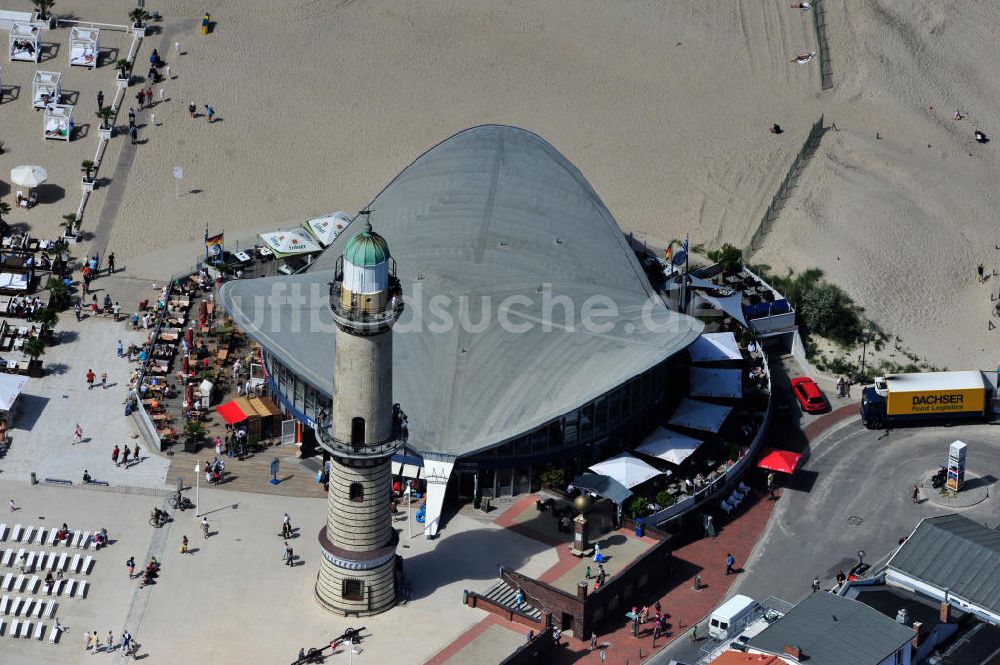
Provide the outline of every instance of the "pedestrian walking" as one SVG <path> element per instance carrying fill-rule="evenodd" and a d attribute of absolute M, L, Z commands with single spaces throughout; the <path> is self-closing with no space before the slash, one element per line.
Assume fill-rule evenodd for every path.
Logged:
<path fill-rule="evenodd" d="M 82 321 L 82 310 L 81 306 L 78 301 L 74 307 L 74 313 L 78 322 Z"/>
<path fill-rule="evenodd" d="M 188 538 L 185 534 L 182 538 L 182 542 L 179 551 L 182 554 L 186 554 L 188 551 Z"/>
<path fill-rule="evenodd" d="M 155 113 L 151 113 L 150 116 L 150 122 L 151 126 L 156 126 L 156 118 Z"/>
<path fill-rule="evenodd" d="M 122 464 L 126 470 L 128 467 L 128 462 L 130 454 L 130 451 L 127 444 L 122 452 Z"/>
<path fill-rule="evenodd" d="M 118 460 L 120 453 L 120 448 L 116 444 L 112 452 L 112 460 L 116 467 L 118 464 Z"/>
<path fill-rule="evenodd" d="M 134 125 L 129 128 L 129 135 L 131 140 L 131 144 L 134 145 L 137 143 L 137 129 Z"/>
<path fill-rule="evenodd" d="M 140 110 L 142 109 L 145 96 L 145 90 L 140 88 L 136 94 L 137 105 Z"/>
<path fill-rule="evenodd" d="M 698 642 L 697 629 L 697 624 L 692 626 L 692 629 L 689 634 L 689 642 Z"/>
<path fill-rule="evenodd" d="M 85 651 L 86 651 L 90 648 L 91 644 L 91 633 L 88 631 L 89 632 L 85 632 Z"/>
<path fill-rule="evenodd" d="M 190 102 L 188 107 L 189 115 L 189 116 L 193 118 L 196 117 L 196 110 L 197 108 L 195 103 L 194 102 Z"/>
<path fill-rule="evenodd" d="M 14 499 L 11 498 L 9 501 L 9 508 L 11 512 L 15 512 L 17 509 Z"/>
<path fill-rule="evenodd" d="M 518 609 L 524 604 L 524 594 L 522 589 L 518 588 L 515 598 L 515 602 Z"/>
<path fill-rule="evenodd" d="M 102 389 L 106 389 L 107 387 L 107 374 L 106 372 L 102 372 L 101 377 L 101 385 Z"/>
<path fill-rule="evenodd" d="M 770 472 L 767 477 L 767 487 L 769 494 L 769 500 L 775 500 L 776 498 L 775 489 L 776 491 L 776 477 L 774 473 Z"/>
<path fill-rule="evenodd" d="M 88 369 L 88 370 L 85 376 L 88 386 L 88 390 L 92 389 L 93 387 L 96 376 L 92 370 L 93 369 Z"/>
<path fill-rule="evenodd" d="M 151 86 L 146 89 L 145 95 L 147 102 L 147 106 L 151 108 L 153 101 L 153 90 Z"/>
<path fill-rule="evenodd" d="M 661 624 L 659 619 L 655 619 L 653 625 L 653 632 L 652 634 L 654 642 L 658 638 L 660 634 Z"/>
<path fill-rule="evenodd" d="M 282 524 L 282 530 L 283 538 L 291 538 L 292 532 L 290 521 L 290 517 L 288 513 L 284 513 Z"/>
<path fill-rule="evenodd" d="M 109 653 L 113 652 L 114 648 L 114 644 L 113 633 L 109 629 L 108 634 L 108 639 L 107 643 L 106 650 Z"/>
<path fill-rule="evenodd" d="M 117 348 L 116 346 L 117 356 L 121 359 L 124 355 L 124 348 L 122 340 L 119 339 L 117 342 Z"/>
<path fill-rule="evenodd" d="M 137 442 L 134 446 L 133 453 L 133 459 L 138 463 L 140 460 L 140 448 L 138 443 Z"/>
<path fill-rule="evenodd" d="M 202 525 L 202 529 L 203 533 L 205 539 L 207 539 L 209 535 L 209 524 L 207 520 L 207 517 L 203 517 L 201 525 Z"/>
<path fill-rule="evenodd" d="M 136 124 L 136 113 L 134 109 L 130 107 L 128 114 L 128 120 L 130 128 Z"/>
<path fill-rule="evenodd" d="M 290 567 L 294 567 L 294 555 L 293 548 L 286 543 L 285 547 L 286 552 L 285 553 L 286 565 Z"/>
<path fill-rule="evenodd" d="M 585 579 L 590 580 L 592 576 L 591 569 L 592 568 L 588 565 L 586 569 Z"/>
<path fill-rule="evenodd" d="M 528 633 L 527 634 L 527 642 L 530 643 L 534 638 L 534 633 L 533 629 L 529 629 Z"/>
<path fill-rule="evenodd" d="M 726 575 L 734 574 L 735 572 L 733 567 L 735 564 L 735 560 L 731 553 L 727 553 L 726 560 L 725 559 L 726 567 Z"/>
<path fill-rule="evenodd" d="M 821 586 L 820 580 L 819 579 L 817 575 L 812 582 L 812 592 L 814 593 L 820 590 Z"/>
<path fill-rule="evenodd" d="M 82 436 L 83 432 L 81 426 L 77 423 L 74 429 L 74 444 L 81 443 L 82 441 Z"/>
<path fill-rule="evenodd" d="M 214 109 L 211 105 L 207 104 L 205 105 L 207 120 L 208 118 L 208 123 L 212 124 L 215 113 Z"/>
<path fill-rule="evenodd" d="M 98 111 L 101 111 L 104 107 L 104 94 L 102 90 L 99 90 L 97 94 L 97 103 Z"/>
<path fill-rule="evenodd" d="M 175 52 L 179 57 L 180 55 L 180 46 L 179 42 L 175 42 L 174 46 L 175 48 Z"/>
<path fill-rule="evenodd" d="M 918 485 L 914 484 L 912 488 L 912 500 L 914 504 L 919 503 L 919 489 Z"/>
<path fill-rule="evenodd" d="M 130 579 L 134 577 L 135 563 L 134 556 L 130 556 L 126 561 L 126 565 L 128 569 Z"/>
<path fill-rule="evenodd" d="M 591 652 L 597 648 L 597 637 L 596 632 L 592 632 L 591 635 L 589 648 Z"/>
<path fill-rule="evenodd" d="M 112 276 L 115 272 L 115 256 L 114 252 L 110 252 L 106 258 L 108 267 L 108 274 Z"/>

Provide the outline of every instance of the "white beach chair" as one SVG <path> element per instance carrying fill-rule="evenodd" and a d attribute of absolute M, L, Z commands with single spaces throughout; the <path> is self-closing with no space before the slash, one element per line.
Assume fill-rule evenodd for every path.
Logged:
<path fill-rule="evenodd" d="M 0 615 L 6 615 L 10 603 L 9 596 L 5 594 L 0 599 Z"/>
<path fill-rule="evenodd" d="M 29 571 L 33 570 L 34 562 L 35 564 L 36 553 L 32 551 L 27 553 L 25 566 L 25 570 Z"/>
<path fill-rule="evenodd" d="M 82 532 L 76 532 L 73 539 L 74 541 L 74 545 L 76 548 L 80 548 L 83 534 Z"/>
<path fill-rule="evenodd" d="M 0 619 L 0 637 L 1 635 L 2 637 L 5 624 L 5 622 L 1 617 Z"/>
<path fill-rule="evenodd" d="M 36 544 L 42 545 L 44 546 L 46 538 L 48 534 L 48 530 L 43 527 L 39 529 L 38 534 L 36 538 Z"/>
<path fill-rule="evenodd" d="M 44 600 L 37 599 L 36 600 L 34 615 L 36 619 L 41 619 L 44 608 L 45 604 Z"/>
<path fill-rule="evenodd" d="M 40 622 L 36 622 L 36 628 L 34 632 L 34 638 L 38 640 L 43 639 L 44 631 L 44 624 Z"/>
<path fill-rule="evenodd" d="M 9 530 L 6 524 L 0 524 L 0 541 L 5 541 Z"/>
<path fill-rule="evenodd" d="M 77 543 L 77 548 L 81 548 L 86 549 L 90 542 L 90 535 L 91 535 L 89 531 L 84 531 L 82 534 L 82 540 Z"/>
<path fill-rule="evenodd" d="M 19 574 L 15 580 L 14 584 L 14 588 L 13 590 L 17 592 L 21 592 L 23 586 L 26 580 L 26 575 Z"/>
<path fill-rule="evenodd" d="M 47 604 L 44 616 L 47 619 L 51 619 L 54 613 L 54 609 L 56 605 L 56 601 L 51 600 L 47 602 Z"/>
<path fill-rule="evenodd" d="M 23 534 L 23 528 L 21 524 L 17 524 L 12 531 L 11 540 L 15 542 L 20 542 L 21 538 Z"/>
<path fill-rule="evenodd" d="M 29 638 L 31 631 L 31 622 L 27 620 L 24 620 L 21 625 L 21 629 L 20 638 Z"/>
<path fill-rule="evenodd" d="M 69 572 L 76 573 L 78 572 L 79 567 L 81 560 L 81 554 L 76 554 L 73 558 L 69 568 Z"/>
<path fill-rule="evenodd" d="M 68 554 L 64 552 L 60 556 L 57 564 L 56 565 L 55 570 L 60 571 L 64 571 L 66 562 L 68 557 Z"/>
<path fill-rule="evenodd" d="M 55 528 L 50 529 L 49 546 L 54 548 L 57 544 L 57 535 L 59 530 Z"/>
<path fill-rule="evenodd" d="M 65 593 L 65 597 L 73 597 L 73 592 L 75 583 L 75 579 L 71 578 L 66 580 Z"/>
<path fill-rule="evenodd" d="M 57 596 L 61 594 L 63 589 L 65 585 L 66 579 L 60 579 L 56 581 L 56 582 L 53 588 L 53 594 Z"/>
<path fill-rule="evenodd" d="M 20 596 L 16 596 L 14 600 L 11 607 L 11 616 L 19 616 L 21 605 L 23 600 Z"/>
<path fill-rule="evenodd" d="M 27 617 L 30 615 L 30 610 L 33 599 L 31 596 L 25 598 L 23 603 L 17 615 Z"/>
<path fill-rule="evenodd" d="M 31 544 L 32 538 L 34 534 L 34 526 L 29 525 L 25 530 L 23 543 L 27 544 Z"/>
<path fill-rule="evenodd" d="M 38 559 L 36 563 L 35 570 L 45 570 L 45 563 L 47 559 L 47 552 L 44 550 L 38 553 Z"/>
<path fill-rule="evenodd" d="M 54 644 L 60 632 L 55 626 L 51 630 L 49 639 L 50 643 Z"/>
<path fill-rule="evenodd" d="M 82 571 L 83 574 L 89 574 L 93 560 L 93 556 L 87 556 L 83 562 Z"/>
<path fill-rule="evenodd" d="M 14 548 L 10 548 L 5 550 L 2 560 L 2 565 L 5 567 L 12 565 L 13 561 L 14 553 Z"/>
<path fill-rule="evenodd" d="M 85 580 L 79 580 L 77 586 L 76 591 L 73 597 L 76 598 L 84 598 L 87 590 L 88 582 Z"/>
<path fill-rule="evenodd" d="M 37 585 L 39 581 L 38 575 L 32 575 L 28 582 L 27 587 L 27 593 L 34 593 Z"/>
<path fill-rule="evenodd" d="M 4 578 L 2 584 L 0 586 L 3 590 L 10 591 L 13 583 L 14 575 L 13 573 L 7 573 Z"/>
<path fill-rule="evenodd" d="M 11 628 L 8 634 L 9 637 L 14 637 L 14 638 L 18 637 L 18 634 L 20 623 L 19 619 L 14 619 L 11 624 Z"/>

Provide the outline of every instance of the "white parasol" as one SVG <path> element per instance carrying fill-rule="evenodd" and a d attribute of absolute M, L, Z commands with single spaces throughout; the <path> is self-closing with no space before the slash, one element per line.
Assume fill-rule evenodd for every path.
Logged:
<path fill-rule="evenodd" d="M 33 188 L 37 187 L 47 181 L 47 171 L 42 167 L 35 165 L 22 165 L 11 169 L 10 179 L 13 183 L 24 187 Z"/>
<path fill-rule="evenodd" d="M 268 247 L 280 258 L 287 256 L 319 252 L 322 248 L 304 228 L 279 230 L 272 232 L 259 234 Z"/>
<path fill-rule="evenodd" d="M 308 220 L 304 225 L 321 244 L 325 247 L 332 243 L 336 238 L 351 222 L 354 215 L 345 211 L 340 211 Z"/>

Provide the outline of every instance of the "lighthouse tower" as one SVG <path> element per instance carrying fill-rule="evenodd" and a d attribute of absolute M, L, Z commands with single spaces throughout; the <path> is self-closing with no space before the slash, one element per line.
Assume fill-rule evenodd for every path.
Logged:
<path fill-rule="evenodd" d="M 319 444 L 331 454 L 327 523 L 318 536 L 323 558 L 315 588 L 317 600 L 327 609 L 338 614 L 372 615 L 390 609 L 396 602 L 396 551 L 398 537 L 391 524 L 391 457 L 402 443 L 402 416 L 392 399 L 392 327 L 402 312 L 403 304 L 387 242 L 366 222 L 362 230 L 347 242 L 330 289 L 330 306 L 336 326 L 332 421 L 328 432 L 320 428 Z"/>

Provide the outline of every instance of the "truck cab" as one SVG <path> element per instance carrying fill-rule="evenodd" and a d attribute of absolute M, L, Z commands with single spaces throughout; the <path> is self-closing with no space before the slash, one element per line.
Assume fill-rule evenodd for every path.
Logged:
<path fill-rule="evenodd" d="M 884 427 L 886 420 L 886 398 L 887 394 L 885 380 L 881 377 L 876 379 L 875 385 L 866 387 L 862 389 L 861 410 L 860 408 L 862 423 L 869 429 L 880 429 Z M 882 383 L 882 388 L 880 391 L 878 382 L 881 378 Z"/>

